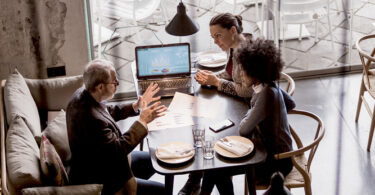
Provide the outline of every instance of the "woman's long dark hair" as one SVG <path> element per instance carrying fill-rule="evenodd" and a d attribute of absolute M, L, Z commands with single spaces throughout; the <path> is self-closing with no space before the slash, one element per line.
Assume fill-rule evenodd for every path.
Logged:
<path fill-rule="evenodd" d="M 233 25 L 236 29 L 238 34 L 239 34 L 243 32 L 242 21 L 242 17 L 239 15 L 234 15 L 230 13 L 224 13 L 216 15 L 212 18 L 209 24 L 211 26 L 216 25 L 220 25 L 221 27 L 229 30 Z"/>

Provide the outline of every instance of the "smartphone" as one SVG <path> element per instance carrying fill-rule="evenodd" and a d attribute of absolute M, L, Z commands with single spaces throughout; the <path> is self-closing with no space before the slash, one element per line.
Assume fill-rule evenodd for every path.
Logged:
<path fill-rule="evenodd" d="M 232 120 L 226 119 L 225 120 L 215 123 L 209 126 L 209 127 L 212 131 L 217 132 L 221 131 L 234 125 L 234 122 L 230 121 Z"/>

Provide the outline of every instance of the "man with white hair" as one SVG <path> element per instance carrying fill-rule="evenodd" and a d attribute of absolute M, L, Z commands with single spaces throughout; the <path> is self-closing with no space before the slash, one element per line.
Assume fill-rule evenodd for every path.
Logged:
<path fill-rule="evenodd" d="M 112 98 L 119 84 L 112 62 L 100 59 L 89 62 L 84 71 L 83 77 L 84 83 L 84 87 L 77 90 L 73 95 L 67 107 L 67 123 L 69 142 L 72 155 L 70 167 L 69 177 L 71 184 L 83 184 L 96 183 L 103 184 L 103 189 L 102 194 L 164 194 L 164 185 L 160 183 L 146 180 L 151 177 L 154 173 L 148 153 L 137 151 L 131 152 L 143 139 L 147 134 L 147 124 L 156 118 L 163 115 L 166 107 L 160 104 L 159 97 L 153 97 L 159 90 L 158 84 L 151 84 L 143 95 L 139 97 L 136 102 L 128 104 L 118 104 L 114 106 L 106 105 L 102 102 Z M 138 114 L 141 109 L 139 120 L 135 121 L 128 131 L 126 131 L 123 135 L 115 122 Z M 132 164 L 130 168 L 127 156 L 132 152 Z M 149 106 L 153 101 L 157 102 Z"/>

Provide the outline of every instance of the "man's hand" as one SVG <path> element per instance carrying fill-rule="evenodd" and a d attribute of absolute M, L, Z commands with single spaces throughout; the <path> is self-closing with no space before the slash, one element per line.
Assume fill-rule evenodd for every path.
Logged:
<path fill-rule="evenodd" d="M 160 100 L 152 105 L 143 109 L 141 112 L 139 121 L 145 126 L 156 118 L 160 117 L 165 115 L 165 113 L 164 113 L 167 109 L 168 108 L 163 105 L 159 105 L 161 104 Z"/>
<path fill-rule="evenodd" d="M 144 109 L 146 107 L 151 103 L 160 99 L 160 96 L 156 97 L 153 96 L 160 90 L 160 89 L 157 84 L 151 83 L 142 96 L 140 96 L 135 104 L 133 104 L 134 109 L 136 110 L 140 109 Z"/>
<path fill-rule="evenodd" d="M 206 70 L 198 70 L 196 76 L 195 74 L 195 78 L 199 84 L 204 85 L 210 85 L 218 87 L 219 83 L 219 79 L 213 74 L 213 72 Z"/>

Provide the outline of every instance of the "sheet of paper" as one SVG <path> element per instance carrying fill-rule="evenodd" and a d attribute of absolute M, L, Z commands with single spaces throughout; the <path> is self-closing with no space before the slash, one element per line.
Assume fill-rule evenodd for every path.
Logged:
<path fill-rule="evenodd" d="M 170 105 L 168 109 L 171 112 L 175 113 L 179 113 L 187 115 L 199 117 L 216 118 L 218 114 L 219 114 L 221 110 L 219 104 L 220 106 L 220 102 L 215 101 L 193 96 L 187 94 L 176 92 Z"/>
<path fill-rule="evenodd" d="M 194 122 L 192 116 L 183 114 L 166 111 L 166 115 L 155 119 L 155 120 L 148 124 L 148 129 L 151 131 L 160 130 L 164 129 L 180 127 L 185 126 L 194 125 Z"/>

